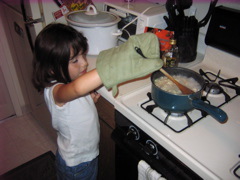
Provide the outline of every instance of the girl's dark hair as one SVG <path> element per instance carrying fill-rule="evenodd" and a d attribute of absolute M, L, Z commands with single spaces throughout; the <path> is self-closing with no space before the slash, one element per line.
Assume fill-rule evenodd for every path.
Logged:
<path fill-rule="evenodd" d="M 68 66 L 69 60 L 76 56 L 80 53 L 85 54 L 88 49 L 87 39 L 79 32 L 73 28 L 67 25 L 61 24 L 49 24 L 39 33 L 36 39 L 35 44 L 34 50 L 33 69 L 33 85 L 39 92 L 43 92 L 43 89 L 57 82 L 65 83 L 71 82 L 68 70 Z M 74 54 L 73 57 L 70 57 L 71 53 L 71 48 Z"/>

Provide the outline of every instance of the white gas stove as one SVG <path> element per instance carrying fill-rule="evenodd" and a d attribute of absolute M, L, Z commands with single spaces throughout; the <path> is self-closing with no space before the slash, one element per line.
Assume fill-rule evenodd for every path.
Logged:
<path fill-rule="evenodd" d="M 219 81 L 232 87 L 221 86 L 224 93 L 210 94 L 206 92 L 202 95 L 213 105 L 219 107 L 226 112 L 228 119 L 223 125 L 209 115 L 204 118 L 202 112 L 196 109 L 188 112 L 188 118 L 181 116 L 170 116 L 168 118 L 166 113 L 158 107 L 152 109 L 153 102 L 149 101 L 149 97 L 148 93 L 151 92 L 151 84 L 150 80 L 141 88 L 128 94 L 119 97 L 115 106 L 118 111 L 123 113 L 134 124 L 146 133 L 189 167 L 200 176 L 205 179 L 238 179 L 240 175 L 240 130 L 239 107 L 240 101 L 239 90 L 240 92 L 239 82 L 235 82 L 239 76 L 240 58 L 211 47 L 207 47 L 206 53 L 203 62 L 188 68 L 198 72 L 200 69 L 207 74 L 203 75 L 204 79 L 211 78 L 207 81 L 213 81 L 219 84 Z M 145 110 L 150 104 L 150 113 Z M 231 78 L 230 82 L 225 83 L 225 80 Z M 214 93 L 217 90 L 208 90 Z"/>

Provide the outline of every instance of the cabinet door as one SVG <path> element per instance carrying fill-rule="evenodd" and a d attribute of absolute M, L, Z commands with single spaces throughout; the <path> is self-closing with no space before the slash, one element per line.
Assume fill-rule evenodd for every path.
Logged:
<path fill-rule="evenodd" d="M 99 161 L 99 165 L 98 180 L 115 180 L 115 143 L 111 138 L 111 134 L 113 130 L 109 127 L 109 125 L 105 123 L 106 122 L 101 119 L 100 120 L 100 127 L 101 132 L 100 139 L 99 152 L 100 150 Z"/>
<path fill-rule="evenodd" d="M 115 143 L 111 137 L 112 132 L 115 127 L 114 114 L 114 106 L 101 96 L 100 98 L 96 104 L 96 105 L 100 119 L 100 128 L 101 126 L 100 132 L 101 130 L 100 140 L 99 151 L 100 149 L 99 162 L 99 167 L 98 180 L 114 180 L 115 178 Z"/>
<path fill-rule="evenodd" d="M 15 114 L 15 113 L 10 96 L 8 91 L 7 86 L 5 82 L 5 79 L 4 79 L 1 66 L 0 67 L 0 120 L 2 120 L 6 118 Z"/>

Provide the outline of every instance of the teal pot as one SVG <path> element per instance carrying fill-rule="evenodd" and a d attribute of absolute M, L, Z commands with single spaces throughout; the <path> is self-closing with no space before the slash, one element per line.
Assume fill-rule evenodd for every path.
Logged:
<path fill-rule="evenodd" d="M 205 85 L 205 81 L 202 76 L 194 71 L 184 68 L 177 67 L 175 68 L 165 68 L 165 69 L 169 74 L 173 76 L 175 75 L 179 75 L 187 77 L 191 77 L 193 78 L 200 84 L 201 88 L 200 90 L 192 94 L 186 95 L 178 95 L 172 94 L 161 89 L 157 86 L 155 85 L 154 80 L 162 76 L 164 76 L 164 74 L 159 71 L 155 71 L 151 76 L 152 87 L 151 91 L 152 95 L 152 98 L 156 104 L 157 105 L 164 110 L 168 112 L 179 113 L 185 113 L 194 109 L 198 109 L 202 110 L 206 112 L 214 118 L 221 123 L 223 123 L 227 121 L 227 115 L 224 111 L 219 108 L 212 105 L 208 104 L 201 100 L 203 90 Z"/>

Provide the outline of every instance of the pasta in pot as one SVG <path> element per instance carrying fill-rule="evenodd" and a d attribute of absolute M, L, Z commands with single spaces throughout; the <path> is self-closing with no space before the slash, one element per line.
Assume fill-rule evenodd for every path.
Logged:
<path fill-rule="evenodd" d="M 183 94 L 182 93 L 175 83 L 174 83 L 169 79 L 165 76 L 163 76 L 154 80 L 155 85 L 161 89 L 172 94 L 179 95 Z M 193 91 L 196 92 L 200 90 L 201 88 L 200 84 L 193 78 L 179 75 L 174 75 L 173 78 L 183 85 L 187 87 Z"/>

